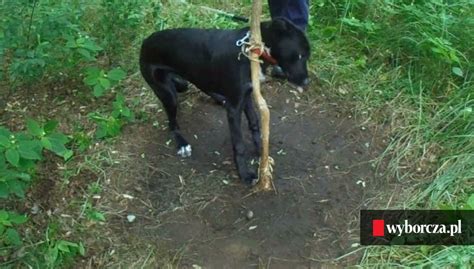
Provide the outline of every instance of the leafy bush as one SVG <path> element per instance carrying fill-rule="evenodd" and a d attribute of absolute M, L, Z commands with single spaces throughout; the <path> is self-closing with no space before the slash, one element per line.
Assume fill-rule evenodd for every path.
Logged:
<path fill-rule="evenodd" d="M 64 264 L 64 260 L 70 259 L 78 255 L 85 256 L 85 248 L 82 243 L 77 243 L 69 241 L 63 240 L 58 240 L 56 241 L 48 241 L 48 250 L 45 255 L 46 261 L 46 265 L 50 268 L 57 268 L 58 265 Z"/>
<path fill-rule="evenodd" d="M 52 268 L 65 267 L 72 262 L 75 257 L 79 255 L 84 256 L 85 254 L 85 248 L 81 241 L 78 243 L 62 239 L 59 234 L 59 228 L 57 223 L 53 222 L 48 227 L 45 233 L 45 237 L 44 239 L 35 250 L 40 253 L 31 253 L 25 257 L 27 264 L 35 264 L 39 268 Z"/>
<path fill-rule="evenodd" d="M 24 224 L 27 220 L 27 216 L 16 214 L 15 212 L 11 212 L 3 210 L 0 210 L 0 248 L 1 249 L 6 246 L 12 245 L 17 246 L 21 245 L 21 239 L 19 234 L 14 227 L 14 225 Z M 0 255 L 2 251 L 0 251 Z"/>
<path fill-rule="evenodd" d="M 94 121 L 97 125 L 96 136 L 98 139 L 114 137 L 120 134 L 122 128 L 125 123 L 135 121 L 135 116 L 132 110 L 126 106 L 124 95 L 120 94 L 117 94 L 116 99 L 113 103 L 113 111 L 108 115 L 104 115 L 100 113 L 96 112 L 89 114 L 89 118 Z"/>
<path fill-rule="evenodd" d="M 142 5 L 135 1 L 95 1 L 85 4 L 79 1 L 37 1 L 22 0 L 18 1 L 7 1 L 0 6 L 0 12 L 2 19 L 0 26 L 0 52 L 0 77 L 5 78 L 12 85 L 19 86 L 32 83 L 45 78 L 53 80 L 58 78 L 57 74 L 58 70 L 65 76 L 71 78 L 79 78 L 82 74 L 76 70 L 82 70 L 84 66 L 95 66 L 112 64 L 107 57 L 104 47 L 108 48 L 107 52 L 117 56 L 126 47 L 130 47 L 130 42 L 136 34 L 136 31 L 127 31 L 128 27 L 135 27 L 145 15 Z M 104 58 L 107 60 L 98 62 L 99 58 Z"/>
<path fill-rule="evenodd" d="M 96 67 L 91 67 L 86 69 L 86 76 L 84 79 L 84 83 L 89 86 L 93 88 L 93 94 L 95 97 L 99 97 L 103 95 L 105 91 L 109 89 L 116 84 L 125 77 L 126 73 L 118 68 L 113 69 L 107 72 Z"/>
<path fill-rule="evenodd" d="M 42 159 L 44 148 L 67 160 L 74 154 L 64 146 L 69 142 L 69 138 L 60 132 L 55 131 L 58 123 L 57 121 L 49 121 L 42 125 L 30 118 L 27 122 L 27 130 L 23 132 L 14 133 L 0 125 L 0 198 L 6 198 L 10 194 L 14 194 L 19 197 L 23 198 L 26 189 L 29 184 L 37 161 Z"/>
<path fill-rule="evenodd" d="M 22 132 L 13 132 L 0 125 L 0 199 L 8 198 L 11 194 L 24 199 L 26 190 L 30 184 L 34 174 L 38 161 L 43 159 L 44 150 L 47 150 L 67 160 L 72 156 L 73 152 L 64 146 L 69 142 L 69 138 L 62 133 L 56 131 L 58 123 L 57 121 L 48 121 L 42 125 L 38 122 L 31 119 L 27 121 L 27 130 Z M 6 255 L 9 250 L 4 246 L 19 246 L 22 242 L 21 238 L 14 225 L 22 224 L 27 221 L 27 217 L 11 211 L 0 210 L 0 248 L 2 253 Z"/>
<path fill-rule="evenodd" d="M 65 73 L 72 72 L 72 68 L 81 62 L 80 58 L 70 56 L 72 51 L 77 51 L 77 47 L 67 47 L 68 40 L 77 40 L 86 35 L 79 26 L 80 21 L 85 11 L 84 7 L 75 3 L 67 3 L 59 1 L 32 1 L 22 0 L 20 1 L 7 1 L 0 6 L 3 22 L 0 27 L 5 34 L 0 37 L 0 52 L 7 57 L 2 58 L 5 63 L 0 66 L 8 68 L 0 71 L 7 72 L 9 81 L 14 85 L 34 82 L 48 74 L 52 74 L 59 69 Z"/>

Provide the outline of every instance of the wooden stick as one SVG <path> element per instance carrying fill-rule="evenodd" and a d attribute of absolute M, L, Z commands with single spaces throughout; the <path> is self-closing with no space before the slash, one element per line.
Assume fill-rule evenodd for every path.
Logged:
<path fill-rule="evenodd" d="M 260 81 L 259 77 L 260 73 L 260 68 L 259 55 L 253 51 L 250 54 L 251 75 L 253 90 L 253 98 L 259 109 L 261 120 L 262 148 L 259 169 L 259 181 L 255 188 L 260 191 L 261 190 L 266 191 L 273 190 L 272 175 L 272 170 L 271 166 L 273 161 L 269 156 L 269 136 L 270 114 L 267 104 L 260 91 Z M 262 4 L 261 0 L 253 0 L 251 20 L 251 26 L 250 28 L 251 32 L 250 47 L 262 47 L 262 43 L 260 25 L 260 18 L 262 10 Z"/>

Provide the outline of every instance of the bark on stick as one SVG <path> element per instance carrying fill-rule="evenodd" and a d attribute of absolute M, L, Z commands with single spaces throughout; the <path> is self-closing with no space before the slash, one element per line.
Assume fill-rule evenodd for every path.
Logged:
<path fill-rule="evenodd" d="M 253 98 L 259 109 L 261 120 L 260 119 L 261 126 L 262 142 L 262 146 L 259 169 L 259 181 L 255 189 L 266 191 L 273 190 L 272 175 L 272 170 L 271 166 L 273 161 L 269 156 L 269 139 L 270 113 L 267 104 L 260 91 L 260 82 L 259 78 L 260 70 L 259 56 L 257 52 L 250 52 L 251 60 L 250 62 L 251 66 L 251 75 L 253 90 Z M 262 0 L 253 0 L 251 20 L 251 26 L 250 28 L 251 32 L 250 47 L 262 47 L 262 43 L 260 27 L 260 18 L 262 10 Z"/>

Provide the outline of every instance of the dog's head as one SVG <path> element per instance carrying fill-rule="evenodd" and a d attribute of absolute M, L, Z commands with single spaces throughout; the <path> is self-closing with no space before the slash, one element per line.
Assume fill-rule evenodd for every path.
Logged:
<path fill-rule="evenodd" d="M 272 57 L 275 58 L 290 82 L 299 86 L 306 86 L 309 82 L 307 67 L 307 62 L 310 55 L 310 48 L 308 40 L 304 32 L 289 20 L 284 18 L 276 18 L 271 21 L 264 24 L 262 28 L 262 33 L 265 44 L 270 47 Z"/>

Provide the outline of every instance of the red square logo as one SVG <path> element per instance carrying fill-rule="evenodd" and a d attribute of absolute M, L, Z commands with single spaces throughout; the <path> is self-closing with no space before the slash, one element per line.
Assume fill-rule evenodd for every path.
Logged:
<path fill-rule="evenodd" d="M 372 220 L 372 235 L 375 237 L 383 237 L 384 235 L 384 226 L 385 228 L 384 220 Z"/>

